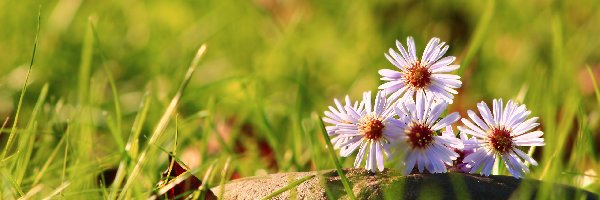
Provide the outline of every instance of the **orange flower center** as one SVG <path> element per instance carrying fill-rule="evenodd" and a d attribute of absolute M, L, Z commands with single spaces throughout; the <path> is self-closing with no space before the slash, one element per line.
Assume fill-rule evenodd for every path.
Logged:
<path fill-rule="evenodd" d="M 409 68 L 408 67 L 408 72 L 406 76 L 406 80 L 407 84 L 415 88 L 422 88 L 427 86 L 430 85 L 431 81 L 431 73 L 425 66 L 421 66 L 419 61 Z"/>
<path fill-rule="evenodd" d="M 435 133 L 435 132 L 431 130 L 428 126 L 420 124 L 414 124 L 409 129 L 408 128 L 406 133 L 408 137 L 407 142 L 409 144 L 414 148 L 424 148 L 432 144 L 434 139 L 433 137 Z"/>
<path fill-rule="evenodd" d="M 512 148 L 513 144 L 512 139 L 510 135 L 510 131 L 507 130 L 503 128 L 493 128 L 493 129 L 490 134 L 490 138 L 489 143 L 493 149 L 497 152 L 501 154 L 508 153 Z"/>
<path fill-rule="evenodd" d="M 381 120 L 370 115 L 367 115 L 360 120 L 359 125 L 359 129 L 364 135 L 367 139 L 372 139 L 376 140 L 381 138 L 383 135 L 383 130 L 384 126 Z"/>

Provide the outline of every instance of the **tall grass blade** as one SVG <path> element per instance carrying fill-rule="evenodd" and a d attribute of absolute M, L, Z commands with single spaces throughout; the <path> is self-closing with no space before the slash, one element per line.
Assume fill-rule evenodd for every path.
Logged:
<path fill-rule="evenodd" d="M 21 135 L 21 141 L 18 145 L 23 149 L 18 155 L 17 162 L 14 163 L 13 168 L 14 169 L 13 173 L 18 184 L 21 184 L 22 181 L 28 168 L 29 163 L 31 159 L 31 155 L 34 150 L 34 144 L 36 137 L 35 133 L 37 129 L 37 117 L 45 101 L 48 91 L 48 84 L 45 84 L 42 88 L 37 101 L 32 112 L 30 119 L 25 131 Z"/>
<path fill-rule="evenodd" d="M 24 193 L 20 186 L 17 183 L 13 177 L 7 172 L 5 168 L 0 168 L 0 172 L 2 173 L 4 179 L 7 179 L 13 188 L 16 194 L 16 195 L 20 197 L 24 195 Z"/>
<path fill-rule="evenodd" d="M 303 125 L 301 126 L 302 132 L 303 133 L 305 138 L 302 139 L 306 140 L 309 147 L 313 147 L 309 150 L 311 151 L 310 156 L 311 159 L 315 166 L 317 170 L 321 170 L 320 163 L 320 157 L 316 154 L 320 151 L 317 145 L 314 145 L 313 137 L 312 137 L 308 126 L 312 124 L 314 128 L 314 123 L 311 122 L 313 121 L 307 120 L 308 123 L 302 123 Z M 324 189 L 325 192 L 328 199 L 334 199 L 334 197 L 330 189 L 327 184 L 327 182 L 324 176 L 323 175 L 324 172 L 319 171 L 317 174 L 317 179 L 318 177 L 319 182 Z"/>
<path fill-rule="evenodd" d="M 108 59 L 103 48 L 98 34 L 93 23 L 90 20 L 90 26 L 100 54 L 103 62 L 102 66 L 109 83 L 111 90 L 113 99 L 115 114 L 114 112 L 115 118 L 116 131 L 111 131 L 115 137 L 119 147 L 123 147 L 124 142 L 121 140 L 122 122 L 122 115 L 119 97 L 119 95 L 116 84 L 111 72 L 107 65 L 107 61 Z"/>
<path fill-rule="evenodd" d="M 54 199 L 52 198 L 62 192 L 62 191 L 66 188 L 71 184 L 69 182 L 65 182 L 62 184 L 57 188 L 48 196 L 42 199 L 43 200 L 47 200 Z"/>
<path fill-rule="evenodd" d="M 274 197 L 291 189 L 312 178 L 316 176 L 314 175 L 309 175 L 302 178 L 292 182 L 286 186 L 282 188 L 277 190 L 263 198 L 262 199 L 262 200 L 266 200 L 271 199 Z"/>
<path fill-rule="evenodd" d="M 198 50 L 177 92 L 171 101 L 167 108 L 165 112 L 160 119 L 158 124 L 155 129 L 148 141 L 148 144 L 145 148 L 141 153 L 133 169 L 129 175 L 123 188 L 121 193 L 119 194 L 118 199 L 124 199 L 126 194 L 140 172 L 146 159 L 149 148 L 155 144 L 157 140 L 163 133 L 181 98 L 184 90 L 187 86 L 195 70 L 206 51 L 206 45 L 202 45 Z"/>
<path fill-rule="evenodd" d="M 319 122 L 320 127 L 323 138 L 325 140 L 327 148 L 332 160 L 333 160 L 336 167 L 336 170 L 341 179 L 342 183 L 347 194 L 349 198 L 355 200 L 356 198 L 353 192 L 349 181 L 345 175 L 343 171 L 342 167 L 338 159 L 337 158 L 335 151 L 331 142 L 328 135 L 321 117 L 317 114 L 313 112 L 313 116 L 316 117 Z"/>
<path fill-rule="evenodd" d="M 229 166 L 231 163 L 231 157 L 227 157 L 227 159 L 224 165 L 223 169 L 221 173 L 221 179 L 219 185 L 219 193 L 218 197 L 222 199 L 224 196 L 224 187 L 226 180 L 230 177 L 228 176 L 229 172 Z"/>
<path fill-rule="evenodd" d="M 490 22 L 493 17 L 496 3 L 495 0 L 488 1 L 486 6 L 482 13 L 482 16 L 481 16 L 470 42 L 467 48 L 466 54 L 464 58 L 461 62 L 461 66 L 456 74 L 460 75 L 464 74 L 464 72 L 469 66 L 473 58 L 478 51 L 484 39 L 489 27 Z"/>
<path fill-rule="evenodd" d="M 50 165 L 54 160 L 56 156 L 57 156 L 61 146 L 65 143 L 66 137 L 61 137 L 61 139 L 52 152 L 42 167 L 37 174 L 33 182 L 33 185 L 37 185 L 46 173 L 47 170 Z"/>
<path fill-rule="evenodd" d="M 200 187 L 200 199 L 203 200 L 205 199 L 206 194 L 209 189 L 209 183 L 213 173 L 214 167 L 215 169 L 215 163 L 211 164 L 207 171 L 206 171 L 202 181 L 202 185 Z"/>
<path fill-rule="evenodd" d="M 4 160 L 11 146 L 17 131 L 18 122 L 22 104 L 27 88 L 29 79 L 34 62 L 37 48 L 40 29 L 41 19 L 41 4 L 38 12 L 37 23 L 36 36 L 35 36 L 31 59 L 26 75 L 24 84 L 22 88 L 17 107 L 12 128 L 8 139 L 5 147 L 0 157 L 0 160 Z"/>
<path fill-rule="evenodd" d="M 200 171 L 200 168 L 196 168 L 191 170 L 190 170 L 183 173 L 174 178 L 170 181 L 164 186 L 160 188 L 161 189 L 157 192 L 157 196 L 161 196 L 167 192 L 178 184 L 186 180 L 187 179 Z"/>
<path fill-rule="evenodd" d="M 209 96 L 211 97 L 208 97 L 206 108 L 207 114 L 204 120 L 201 136 L 202 138 L 202 146 L 200 155 L 201 157 L 201 162 L 205 162 L 208 156 L 208 148 L 207 148 L 209 144 L 209 135 L 212 130 L 212 126 L 211 125 L 213 120 L 214 110 L 215 100 L 214 96 Z M 214 134 L 217 135 L 219 134 Z"/>
<path fill-rule="evenodd" d="M 43 185 L 36 185 L 36 186 L 32 188 L 23 196 L 18 199 L 19 200 L 24 200 L 31 199 L 44 188 Z"/>
<path fill-rule="evenodd" d="M 86 31 L 84 39 L 83 47 L 82 47 L 80 64 L 78 82 L 78 103 L 81 105 L 87 104 L 88 98 L 89 96 L 88 91 L 90 87 L 90 80 L 91 66 L 93 55 L 94 40 L 93 35 L 91 18 L 88 19 L 89 24 Z"/>
<path fill-rule="evenodd" d="M 594 90 L 596 99 L 598 106 L 600 106 L 600 90 L 598 86 L 597 81 L 594 74 L 592 70 L 589 66 L 586 66 L 587 71 L 590 76 Z"/>

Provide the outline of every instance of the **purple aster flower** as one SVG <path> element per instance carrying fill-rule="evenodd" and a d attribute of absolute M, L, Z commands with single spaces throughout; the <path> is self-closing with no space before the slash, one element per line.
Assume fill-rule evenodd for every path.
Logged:
<path fill-rule="evenodd" d="M 348 105 L 344 107 L 348 117 L 347 119 L 349 123 L 338 123 L 336 132 L 338 139 L 344 141 L 337 144 L 341 148 L 340 153 L 343 158 L 351 155 L 356 149 L 360 149 L 354 163 L 354 168 L 359 168 L 362 164 L 366 153 L 366 169 L 374 173 L 377 169 L 382 172 L 384 168 L 384 156 L 389 157 L 389 148 L 391 143 L 396 140 L 398 133 L 402 131 L 399 126 L 401 123 L 393 118 L 394 114 L 393 110 L 384 92 L 379 91 L 376 96 L 374 106 L 372 103 L 371 96 L 371 92 L 364 92 L 362 105 L 357 109 Z"/>
<path fill-rule="evenodd" d="M 332 125 L 326 126 L 327 134 L 332 137 L 331 141 L 335 149 L 339 149 L 341 144 L 347 141 L 350 137 L 337 137 L 340 135 L 335 131 L 339 130 L 337 125 L 342 124 L 350 124 L 351 119 L 346 110 L 344 106 L 350 106 L 354 110 L 358 112 L 362 109 L 363 104 L 359 104 L 358 101 L 351 102 L 350 98 L 346 94 L 345 101 L 345 105 L 342 104 L 338 99 L 334 99 L 334 103 L 336 107 L 329 106 L 329 111 L 324 111 L 325 117 L 321 118 L 325 122 Z"/>
<path fill-rule="evenodd" d="M 453 134 L 437 134 L 441 129 L 454 123 L 460 119 L 460 115 L 456 112 L 450 114 L 440 120 L 440 116 L 447 106 L 447 102 L 442 101 L 438 102 L 433 100 L 433 97 L 427 97 L 424 91 L 417 91 L 415 101 L 410 98 L 405 99 L 398 104 L 395 110 L 402 124 L 403 131 L 400 140 L 406 143 L 406 148 L 404 160 L 405 169 L 404 173 L 407 174 L 411 172 L 416 164 L 420 173 L 426 168 L 430 173 L 442 173 L 447 172 L 446 165 L 452 165 L 453 161 L 459 156 L 452 148 L 462 148 L 462 142 Z"/>
<path fill-rule="evenodd" d="M 432 38 L 427 45 L 420 60 L 417 56 L 414 41 L 412 37 L 408 37 L 407 42 L 407 51 L 399 41 L 395 41 L 400 54 L 395 51 L 390 47 L 389 54 L 385 54 L 387 59 L 401 71 L 386 69 L 379 70 L 379 74 L 383 76 L 380 80 L 388 81 L 378 87 L 392 96 L 390 99 L 395 99 L 403 95 L 404 97 L 408 96 L 412 97 L 416 91 L 423 91 L 429 96 L 435 97 L 437 99 L 441 99 L 451 104 L 453 101 L 453 94 L 457 94 L 456 88 L 460 88 L 462 83 L 460 80 L 460 76 L 446 73 L 458 69 L 460 65 L 449 65 L 455 60 L 454 56 L 443 57 L 448 48 L 445 42 L 440 42 L 440 38 Z"/>
<path fill-rule="evenodd" d="M 463 132 L 461 132 L 459 137 L 463 145 L 462 148 L 453 148 L 455 152 L 459 154 L 459 157 L 454 161 L 454 165 L 448 165 L 449 170 L 452 171 L 460 172 L 464 173 L 468 173 L 471 169 L 469 165 L 462 162 L 465 157 L 473 153 L 478 144 L 475 138 L 468 138 L 467 134 Z M 450 136 L 455 136 L 451 126 L 447 126 L 445 131 L 441 134 L 445 134 Z"/>
<path fill-rule="evenodd" d="M 487 176 L 490 174 L 496 158 L 500 158 L 514 177 L 519 178 L 530 171 L 523 161 L 523 160 L 537 166 L 537 162 L 523 151 L 517 148 L 519 146 L 544 146 L 543 131 L 538 131 L 528 132 L 540 124 L 536 122 L 538 117 L 527 119 L 531 112 L 526 109 L 525 105 L 521 105 L 509 100 L 504 109 L 502 99 L 493 99 L 493 113 L 484 102 L 477 104 L 478 109 L 482 117 L 477 116 L 475 112 L 469 110 L 468 115 L 475 124 L 464 118 L 461 120 L 466 127 L 458 127 L 460 131 L 466 133 L 475 137 L 477 142 L 474 148 L 474 152 L 464 158 L 463 163 L 466 163 L 471 168 L 470 173 L 474 173 L 481 169 L 480 174 Z"/>

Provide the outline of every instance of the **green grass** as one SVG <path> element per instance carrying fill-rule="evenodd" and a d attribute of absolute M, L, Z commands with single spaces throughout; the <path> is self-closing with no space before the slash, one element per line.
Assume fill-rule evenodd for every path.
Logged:
<path fill-rule="evenodd" d="M 153 192 L 162 172 L 169 166 L 167 159 L 168 151 L 187 164 L 204 183 L 203 189 L 221 186 L 234 177 L 245 177 L 267 173 L 332 169 L 338 167 L 312 113 L 320 113 L 337 98 L 347 95 L 356 100 L 365 90 L 375 90 L 381 82 L 376 70 L 393 67 L 383 55 L 396 39 L 404 41 L 407 36 L 414 36 L 420 52 L 430 37 L 439 36 L 451 46 L 447 54 L 457 56 L 463 85 L 449 111 L 459 111 L 463 116 L 480 101 L 490 102 L 494 98 L 514 99 L 527 105 L 534 116 L 539 116 L 547 145 L 530 151 L 539 162 L 527 177 L 566 184 L 599 193 L 600 94 L 596 80 L 600 71 L 600 27 L 596 25 L 600 18 L 600 4 L 594 0 L 524 2 L 515 0 L 503 1 L 364 1 L 348 2 L 318 1 L 110 1 L 92 2 L 62 1 L 0 1 L 0 118 L 4 123 L 0 132 L 0 199 L 145 199 Z M 341 167 L 351 167 L 354 158 L 338 158 Z M 540 198 L 549 197 L 551 188 L 539 190 Z M 498 173 L 507 175 L 506 169 L 498 167 Z"/>

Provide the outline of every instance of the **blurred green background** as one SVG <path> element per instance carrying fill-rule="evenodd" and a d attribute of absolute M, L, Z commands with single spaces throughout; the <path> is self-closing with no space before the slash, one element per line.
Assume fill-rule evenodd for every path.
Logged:
<path fill-rule="evenodd" d="M 348 94 L 355 100 L 366 90 L 375 90 L 381 82 L 377 70 L 393 67 L 382 54 L 395 46 L 395 39 L 405 42 L 407 35 L 415 38 L 419 56 L 430 37 L 439 37 L 451 46 L 447 54 L 456 56 L 463 85 L 449 109 L 464 114 L 479 101 L 490 102 L 492 98 L 514 99 L 526 104 L 533 114 L 540 117 L 548 146 L 536 149 L 534 154 L 541 164 L 533 168 L 530 177 L 600 191 L 598 180 L 600 143 L 600 94 L 594 90 L 594 79 L 600 78 L 600 2 L 592 0 L 562 1 L 387 1 L 303 1 L 281 0 L 163 1 L 82 1 L 78 0 L 22 1 L 0 0 L 0 119 L 7 121 L 0 138 L 3 155 L 0 199 L 12 199 L 32 192 L 33 197 L 50 196 L 58 187 L 58 197 L 68 199 L 82 197 L 109 198 L 119 190 L 109 187 L 120 164 L 126 181 L 136 181 L 124 197 L 146 197 L 153 189 L 167 163 L 167 152 L 172 152 L 202 178 L 209 167 L 213 167 L 216 174 L 208 182 L 211 187 L 229 179 L 276 172 L 328 169 L 334 166 L 327 152 L 314 113 L 320 113 L 336 99 Z M 173 98 L 196 51 L 202 43 L 208 44 L 208 50 L 183 93 L 183 97 L 167 128 L 155 142 L 148 143 L 169 102 Z M 16 129 L 11 131 L 32 53 L 40 4 L 41 16 L 38 47 Z M 129 180 L 139 155 L 148 146 L 148 158 L 139 174 Z M 353 158 L 342 159 L 344 167 L 352 166 Z M 11 134 L 14 143 L 6 148 Z"/>

